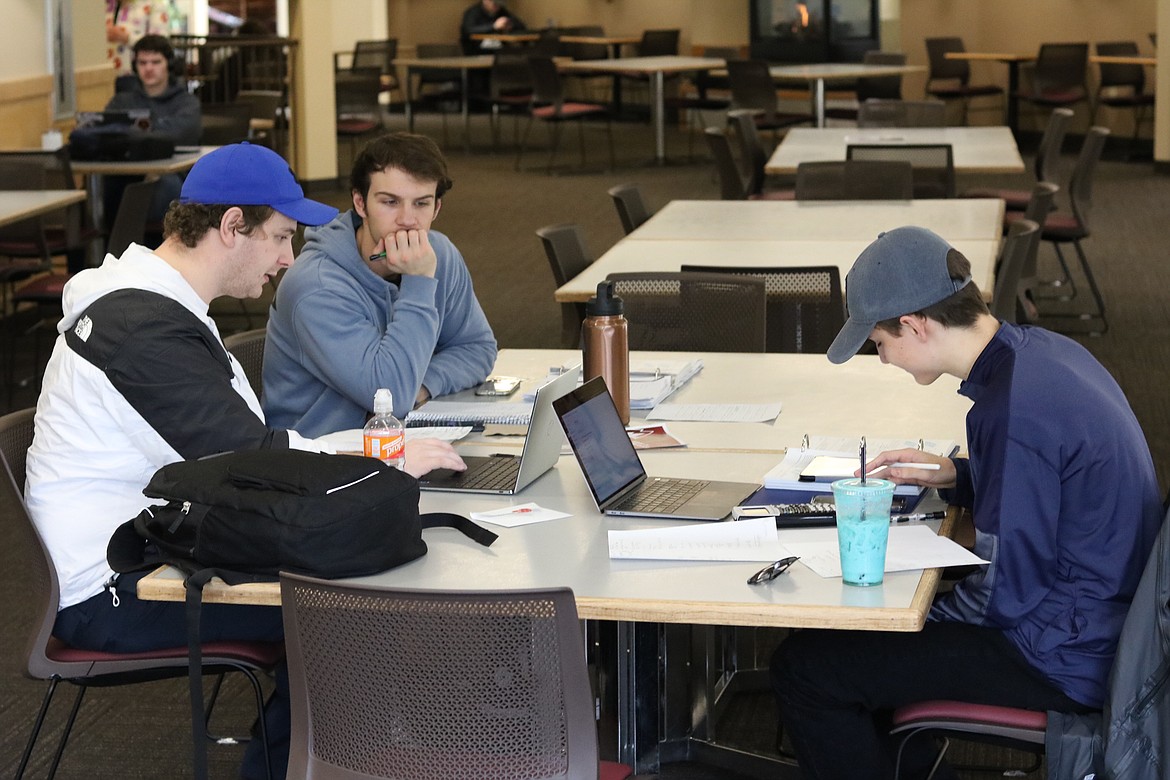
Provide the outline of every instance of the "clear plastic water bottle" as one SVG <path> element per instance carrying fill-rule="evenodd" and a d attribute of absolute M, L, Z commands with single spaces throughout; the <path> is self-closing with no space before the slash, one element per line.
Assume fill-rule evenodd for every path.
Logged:
<path fill-rule="evenodd" d="M 405 431 L 403 423 L 393 415 L 393 398 L 390 389 L 382 388 L 375 393 L 373 408 L 374 415 L 363 428 L 364 454 L 368 457 L 374 457 L 395 468 L 403 471 L 405 464 Z"/>

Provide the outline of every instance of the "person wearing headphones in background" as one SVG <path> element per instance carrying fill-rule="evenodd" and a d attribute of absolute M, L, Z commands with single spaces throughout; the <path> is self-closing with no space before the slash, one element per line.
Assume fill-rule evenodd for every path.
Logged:
<path fill-rule="evenodd" d="M 171 68 L 175 52 L 167 37 L 151 34 L 141 37 L 133 48 L 133 67 L 136 77 L 122 90 L 115 93 L 106 106 L 106 110 L 149 110 L 151 115 L 150 132 L 167 136 L 178 146 L 193 146 L 199 143 L 202 127 L 201 107 L 197 98 L 188 92 L 186 84 L 172 77 Z M 176 174 L 166 174 L 158 179 L 148 221 L 160 222 L 171 201 L 177 198 L 182 185 L 182 178 Z M 142 178 L 108 176 L 105 181 L 104 209 L 107 220 L 112 222 L 126 185 Z"/>

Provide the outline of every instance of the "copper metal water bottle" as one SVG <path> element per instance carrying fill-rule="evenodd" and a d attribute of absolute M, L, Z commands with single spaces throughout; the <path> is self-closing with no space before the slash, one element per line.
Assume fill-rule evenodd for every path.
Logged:
<path fill-rule="evenodd" d="M 629 373 L 628 326 L 623 314 L 622 299 L 615 296 L 612 280 L 598 283 L 596 295 L 586 303 L 586 316 L 582 324 L 583 363 L 584 379 L 587 381 L 599 375 L 603 378 L 611 394 L 623 424 L 628 424 L 630 416 L 629 401 Z"/>

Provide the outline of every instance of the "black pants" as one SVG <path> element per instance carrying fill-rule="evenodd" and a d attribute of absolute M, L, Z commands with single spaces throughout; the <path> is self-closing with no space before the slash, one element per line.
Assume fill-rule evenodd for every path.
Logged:
<path fill-rule="evenodd" d="M 999 630 L 950 622 L 931 622 L 918 633 L 806 630 L 791 635 L 775 653 L 770 667 L 781 719 L 805 777 L 811 780 L 884 780 L 892 778 L 898 739 L 888 737 L 891 711 L 904 704 L 931 699 L 951 699 L 1041 710 L 1084 711 L 1090 709 L 1070 699 L 1038 674 Z M 935 755 L 932 739 L 913 739 L 903 757 L 902 778 L 919 778 L 928 771 Z M 943 766 L 935 776 L 954 779 L 953 770 Z"/>
<path fill-rule="evenodd" d="M 187 645 L 185 603 L 138 600 L 135 586 L 144 573 L 120 575 L 117 588 L 119 604 L 115 607 L 110 593 L 103 592 L 83 602 L 64 609 L 58 613 L 53 635 L 72 646 L 84 649 L 111 652 L 138 652 Z M 226 640 L 249 641 L 283 641 L 282 611 L 275 607 L 214 604 L 203 604 L 201 612 L 201 631 L 204 642 Z M 276 686 L 265 707 L 264 715 L 274 778 L 284 778 L 287 766 L 291 718 L 286 664 L 282 661 L 276 672 Z M 265 777 L 263 751 L 258 739 L 248 743 L 240 774 L 245 778 Z"/>

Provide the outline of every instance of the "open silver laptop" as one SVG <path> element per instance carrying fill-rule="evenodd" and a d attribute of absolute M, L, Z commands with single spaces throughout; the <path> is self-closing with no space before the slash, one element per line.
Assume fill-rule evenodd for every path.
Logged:
<path fill-rule="evenodd" d="M 564 438 L 552 407 L 553 400 L 567 393 L 575 387 L 580 372 L 574 368 L 561 374 L 538 388 L 523 448 L 519 455 L 498 453 L 483 457 L 463 457 L 468 469 L 462 472 L 445 469 L 433 470 L 419 479 L 420 488 L 424 490 L 469 492 L 511 495 L 519 492 L 555 465 L 560 455 Z"/>
<path fill-rule="evenodd" d="M 652 477 L 648 477 L 621 421 L 611 396 L 601 378 L 595 378 L 552 403 L 599 510 L 606 514 L 704 520 L 720 520 L 729 515 L 731 510 L 759 488 L 759 484 Z"/>

